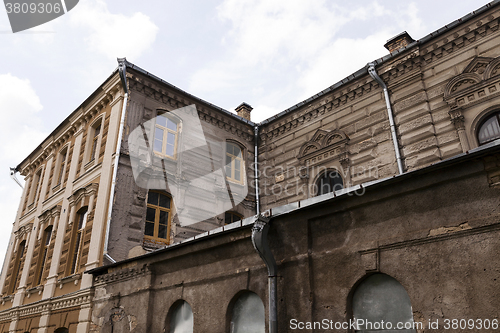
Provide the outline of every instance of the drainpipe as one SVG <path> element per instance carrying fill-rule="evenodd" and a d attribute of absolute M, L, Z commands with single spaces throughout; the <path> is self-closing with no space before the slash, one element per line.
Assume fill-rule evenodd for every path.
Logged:
<path fill-rule="evenodd" d="M 387 87 L 383 81 L 378 75 L 376 71 L 374 63 L 368 63 L 368 73 L 383 89 L 387 110 L 391 131 L 398 168 L 400 174 L 404 174 L 402 161 L 399 148 L 394 120 Z"/>
<path fill-rule="evenodd" d="M 118 139 L 116 148 L 115 155 L 111 188 L 108 207 L 108 213 L 107 218 L 105 239 L 104 250 L 104 255 L 107 259 L 113 263 L 117 262 L 108 254 L 109 235 L 112 213 L 112 209 L 114 200 L 114 196 L 116 181 L 118 165 L 120 154 L 122 141 L 126 110 L 126 107 L 128 100 L 129 93 L 127 85 L 126 72 L 126 58 L 118 58 L 119 67 L 118 68 L 121 81 L 125 93 L 124 97 L 121 114 L 121 118 L 119 128 Z"/>
<path fill-rule="evenodd" d="M 260 208 L 259 193 L 258 172 L 258 133 L 259 127 L 255 125 L 254 130 L 254 139 L 255 143 L 254 150 L 254 172 L 255 186 L 256 206 L 256 215 L 260 215 Z"/>
<path fill-rule="evenodd" d="M 268 301 L 269 319 L 269 333 L 277 333 L 277 267 L 276 262 L 269 247 L 268 238 L 268 233 L 270 225 L 270 218 L 267 218 L 259 214 L 256 217 L 252 230 L 252 242 L 254 247 L 266 265 L 268 272 L 268 282 L 269 292 L 268 290 L 269 297 Z"/>
<path fill-rule="evenodd" d="M 23 187 L 19 180 L 17 179 L 15 175 L 17 171 L 16 168 L 10 168 L 10 175 L 13 180 L 23 189 Z"/>

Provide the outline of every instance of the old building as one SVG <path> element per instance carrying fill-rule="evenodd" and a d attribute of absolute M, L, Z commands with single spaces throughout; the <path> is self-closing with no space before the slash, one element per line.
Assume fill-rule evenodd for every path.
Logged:
<path fill-rule="evenodd" d="M 110 77 L 16 168 L 27 179 L 1 278 L 0 331 L 5 332 L 195 332 L 290 331 L 310 329 L 316 331 L 379 331 L 365 322 L 400 324 L 399 332 L 422 332 L 430 329 L 475 330 L 498 328 L 500 177 L 500 60 L 499 1 L 495 1 L 417 41 L 404 32 L 387 42 L 388 54 L 314 96 L 258 124 L 251 121 L 251 106 L 242 102 L 235 115 L 183 91 L 123 59 Z M 363 319 L 356 328 L 348 322 Z"/>

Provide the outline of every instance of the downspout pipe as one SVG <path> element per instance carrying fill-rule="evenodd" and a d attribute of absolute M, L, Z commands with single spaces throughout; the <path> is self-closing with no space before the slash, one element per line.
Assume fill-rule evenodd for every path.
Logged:
<path fill-rule="evenodd" d="M 383 81 L 378 75 L 376 71 L 374 63 L 368 63 L 368 74 L 383 88 L 384 96 L 386 104 L 387 112 L 390 124 L 390 128 L 395 151 L 399 174 L 403 174 L 404 173 L 402 161 L 399 147 L 398 143 L 395 123 L 394 121 L 392 109 L 388 92 L 387 86 Z"/>
<path fill-rule="evenodd" d="M 258 135 L 259 127 L 255 125 L 254 130 L 254 139 L 255 143 L 254 150 L 254 172 L 255 186 L 256 206 L 256 215 L 260 215 L 260 207 L 259 192 L 258 171 Z"/>
<path fill-rule="evenodd" d="M 126 58 L 118 58 L 119 67 L 118 65 L 119 74 L 123 89 L 125 93 L 122 107 L 121 114 L 118 137 L 115 154 L 114 160 L 112 180 L 108 206 L 108 211 L 106 224 L 106 228 L 104 248 L 104 257 L 113 263 L 117 262 L 108 254 L 109 236 L 110 228 L 114 198 L 117 174 L 119 160 L 125 120 L 127 101 L 128 103 L 129 92 L 127 84 L 126 71 Z"/>
<path fill-rule="evenodd" d="M 269 296 L 268 300 L 269 322 L 269 333 L 278 333 L 277 326 L 277 264 L 269 246 L 268 233 L 270 226 L 270 219 L 258 214 L 252 228 L 252 242 L 255 249 L 266 265 L 268 272 L 268 286 L 269 290 L 268 292 Z"/>

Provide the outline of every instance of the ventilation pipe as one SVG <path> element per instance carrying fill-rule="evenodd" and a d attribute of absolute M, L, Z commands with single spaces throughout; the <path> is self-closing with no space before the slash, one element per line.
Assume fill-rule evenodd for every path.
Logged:
<path fill-rule="evenodd" d="M 269 333 L 277 333 L 277 267 L 276 262 L 270 249 L 268 241 L 268 233 L 270 226 L 270 218 L 266 218 L 260 214 L 256 216 L 256 220 L 252 228 L 252 242 L 254 247 L 266 265 L 268 272 L 268 284 L 269 292 L 268 290 L 269 297 L 268 301 L 269 321 Z"/>
<path fill-rule="evenodd" d="M 125 93 L 122 107 L 120 123 L 119 128 L 118 139 L 116 147 L 113 170 L 112 182 L 111 187 L 109 199 L 107 220 L 106 225 L 106 230 L 104 248 L 104 257 L 113 263 L 117 262 L 108 254 L 109 235 L 112 213 L 112 209 L 113 205 L 119 159 L 120 155 L 123 132 L 125 122 L 126 108 L 128 100 L 129 93 L 127 85 L 126 72 L 126 58 L 118 58 L 119 67 L 118 65 L 119 74 L 123 89 Z"/>
<path fill-rule="evenodd" d="M 391 106 L 387 86 L 383 81 L 378 75 L 376 71 L 374 63 L 368 63 L 368 72 L 371 77 L 383 88 L 384 96 L 386 104 L 388 117 L 389 118 L 391 133 L 395 151 L 399 174 L 404 174 L 403 166 L 398 143 L 395 124 L 394 121 L 393 114 Z"/>

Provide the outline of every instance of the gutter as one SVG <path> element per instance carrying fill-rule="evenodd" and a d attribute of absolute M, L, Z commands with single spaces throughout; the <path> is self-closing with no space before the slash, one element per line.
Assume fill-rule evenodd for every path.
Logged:
<path fill-rule="evenodd" d="M 399 174 L 403 174 L 404 172 L 398 141 L 397 137 L 396 128 L 393 116 L 393 114 L 387 87 L 383 80 L 379 77 L 376 71 L 374 63 L 368 63 L 368 74 L 383 88 L 384 96 L 386 104 L 388 117 L 389 119 L 392 139 L 394 146 L 395 153 L 399 172 Z"/>
<path fill-rule="evenodd" d="M 24 188 L 18 179 L 17 179 L 15 174 L 18 172 L 17 168 L 10 168 L 10 176 L 23 190 Z"/>
<path fill-rule="evenodd" d="M 258 135 L 259 127 L 257 124 L 254 128 L 254 139 L 255 143 L 254 150 L 254 170 L 255 186 L 256 206 L 256 215 L 260 215 L 260 207 L 259 192 L 258 171 Z"/>
<path fill-rule="evenodd" d="M 122 86 L 125 92 L 122 108 L 119 128 L 118 139 L 116 147 L 113 170 L 112 182 L 111 187 L 109 200 L 108 207 L 108 212 L 106 224 L 106 230 L 104 246 L 104 257 L 108 259 L 112 264 L 117 262 L 108 254 L 109 236 L 112 213 L 114 198 L 118 165 L 120 155 L 126 111 L 129 93 L 127 85 L 126 72 L 126 58 L 117 58 L 119 65 L 118 69 Z"/>

